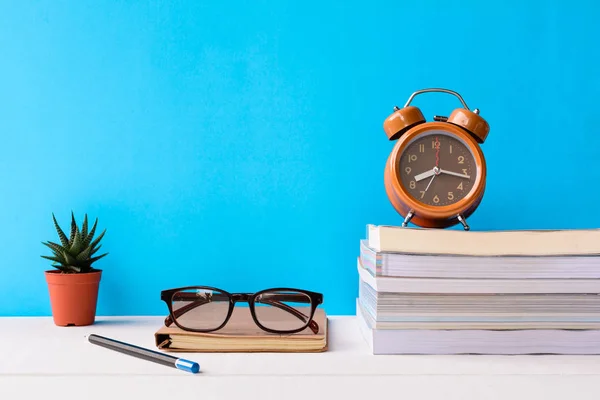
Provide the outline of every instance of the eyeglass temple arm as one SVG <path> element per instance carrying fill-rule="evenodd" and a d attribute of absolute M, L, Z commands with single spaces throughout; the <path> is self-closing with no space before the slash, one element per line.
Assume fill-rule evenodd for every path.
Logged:
<path fill-rule="evenodd" d="M 195 308 L 210 302 L 209 300 L 199 297 L 193 293 L 178 293 L 177 298 L 193 300 L 192 302 L 173 311 L 175 318 L 177 318 Z M 305 314 L 276 300 L 265 299 L 260 302 L 274 306 L 290 313 L 306 323 L 307 317 Z M 283 294 L 269 294 L 264 296 L 281 298 L 282 301 L 290 301 L 301 302 L 307 298 L 303 295 Z M 319 332 L 319 326 L 317 322 L 312 319 L 307 326 L 316 334 Z M 226 296 L 221 294 L 213 294 L 210 300 L 216 300 L 227 301 L 230 299 Z M 165 318 L 164 324 L 168 327 L 174 322 L 170 315 Z"/>

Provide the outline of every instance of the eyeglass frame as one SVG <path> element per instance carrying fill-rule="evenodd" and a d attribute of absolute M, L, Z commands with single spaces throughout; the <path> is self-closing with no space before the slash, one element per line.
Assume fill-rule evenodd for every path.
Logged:
<path fill-rule="evenodd" d="M 277 334 L 292 334 L 302 331 L 308 327 L 315 334 L 319 333 L 319 325 L 313 319 L 315 313 L 319 305 L 323 304 L 323 294 L 316 292 L 302 289 L 283 287 L 268 288 L 252 293 L 231 293 L 219 288 L 208 286 L 187 286 L 162 290 L 160 298 L 167 306 L 169 313 L 164 322 L 167 327 L 174 323 L 179 328 L 186 331 L 204 333 L 217 331 L 223 328 L 229 321 L 232 315 L 236 303 L 241 302 L 248 303 L 248 307 L 254 322 L 259 328 L 267 332 Z M 225 295 L 228 299 L 229 306 L 227 315 L 222 324 L 216 328 L 204 329 L 198 329 L 181 326 L 176 319 L 182 315 L 176 316 L 177 311 L 182 310 L 185 306 L 177 310 L 173 310 L 173 296 L 178 292 L 189 290 L 199 290 L 207 290 Z M 281 303 L 279 303 L 289 309 L 283 309 L 300 318 L 298 313 L 307 318 L 306 322 L 302 327 L 288 330 L 279 330 L 268 328 L 261 324 L 256 316 L 255 309 L 255 300 L 258 296 L 268 292 L 275 292 L 277 291 L 293 291 L 307 296 L 310 300 L 310 315 L 305 315 L 300 311 Z M 203 304 L 199 304 L 186 310 L 182 314 Z"/>

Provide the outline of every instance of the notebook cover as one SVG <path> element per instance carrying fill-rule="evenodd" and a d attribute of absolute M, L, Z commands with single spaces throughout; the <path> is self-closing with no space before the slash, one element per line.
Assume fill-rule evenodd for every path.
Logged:
<path fill-rule="evenodd" d="M 313 318 L 320 328 L 316 335 L 308 328 L 298 333 L 281 335 L 269 333 L 259 328 L 255 323 L 247 307 L 235 307 L 231 317 L 227 325 L 218 331 L 206 333 L 184 331 L 174 325 L 167 327 L 163 325 L 155 333 L 155 345 L 161 350 L 175 352 L 288 352 L 292 353 L 303 352 L 323 352 L 328 350 L 328 320 L 324 309 L 317 309 Z"/>

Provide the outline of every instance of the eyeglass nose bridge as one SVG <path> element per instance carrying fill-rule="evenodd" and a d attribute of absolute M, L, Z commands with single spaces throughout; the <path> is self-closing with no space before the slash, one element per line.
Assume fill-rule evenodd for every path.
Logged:
<path fill-rule="evenodd" d="M 240 302 L 248 302 L 252 294 L 250 293 L 237 293 L 232 295 L 232 299 L 233 303 Z"/>

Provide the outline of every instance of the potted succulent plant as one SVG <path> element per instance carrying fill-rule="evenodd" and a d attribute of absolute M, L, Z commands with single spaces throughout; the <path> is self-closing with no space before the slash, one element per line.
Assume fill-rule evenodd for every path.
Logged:
<path fill-rule="evenodd" d="M 69 238 L 65 234 L 52 214 L 54 224 L 61 244 L 49 241 L 42 243 L 52 250 L 53 256 L 44 255 L 40 257 L 53 261 L 52 266 L 57 269 L 44 271 L 48 287 L 54 323 L 58 326 L 67 326 L 71 325 L 80 326 L 93 324 L 95 319 L 99 285 L 102 270 L 93 268 L 92 264 L 108 254 L 95 255 L 100 248 L 100 242 L 106 231 L 106 229 L 94 239 L 98 218 L 88 232 L 88 219 L 86 213 L 81 228 L 77 225 L 73 212 L 71 212 L 71 226 Z"/>

